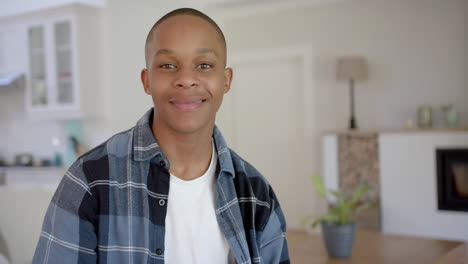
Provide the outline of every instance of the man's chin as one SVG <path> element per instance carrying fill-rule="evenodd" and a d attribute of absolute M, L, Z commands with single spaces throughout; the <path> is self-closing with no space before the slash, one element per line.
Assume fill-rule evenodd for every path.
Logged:
<path fill-rule="evenodd" d="M 166 130 L 166 132 L 170 132 L 180 134 L 180 135 L 185 134 L 189 135 L 190 134 L 204 133 L 204 132 L 208 133 L 207 131 L 211 129 L 210 134 L 214 126 L 215 118 L 210 118 L 198 116 L 193 116 L 189 117 L 185 116 L 166 116 L 168 117 L 159 119 L 155 118 L 155 124 L 152 126 L 157 130 Z"/>
<path fill-rule="evenodd" d="M 188 134 L 186 135 L 192 134 L 196 134 L 204 131 L 207 129 L 211 128 L 215 125 L 214 124 L 204 123 L 206 124 L 201 124 L 197 122 L 185 122 L 181 124 L 176 124 L 172 125 L 172 129 L 177 133 L 182 134 Z"/>

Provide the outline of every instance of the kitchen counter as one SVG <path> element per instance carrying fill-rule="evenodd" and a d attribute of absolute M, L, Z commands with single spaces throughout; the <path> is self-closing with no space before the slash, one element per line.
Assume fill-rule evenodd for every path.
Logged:
<path fill-rule="evenodd" d="M 50 185 L 55 186 L 59 183 L 66 171 L 65 167 L 45 166 L 0 166 L 0 185 L 18 185 L 25 186 L 46 185 Z"/>
<path fill-rule="evenodd" d="M 64 168 L 63 167 L 51 166 L 0 166 L 0 170 L 64 170 Z"/>

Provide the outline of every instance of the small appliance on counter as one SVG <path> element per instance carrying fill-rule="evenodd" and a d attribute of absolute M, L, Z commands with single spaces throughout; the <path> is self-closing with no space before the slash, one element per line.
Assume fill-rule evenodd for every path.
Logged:
<path fill-rule="evenodd" d="M 48 166 L 52 166 L 53 164 L 51 160 L 49 159 L 42 159 L 41 162 L 42 163 L 41 166 L 48 167 Z"/>
<path fill-rule="evenodd" d="M 15 160 L 14 165 L 17 166 L 33 166 L 34 159 L 32 154 L 28 153 L 21 153 L 23 154 L 18 154 L 15 156 Z"/>

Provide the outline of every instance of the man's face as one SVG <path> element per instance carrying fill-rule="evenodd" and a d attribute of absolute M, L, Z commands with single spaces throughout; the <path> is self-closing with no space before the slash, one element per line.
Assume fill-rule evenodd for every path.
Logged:
<path fill-rule="evenodd" d="M 212 25 L 199 17 L 188 15 L 178 15 L 169 18 L 159 24 L 154 33 L 148 49 L 149 63 L 148 68 L 142 71 L 142 81 L 146 93 L 152 96 L 155 109 L 155 121 L 157 126 L 163 126 L 178 133 L 192 133 L 210 128 L 214 124 L 216 113 L 222 102 L 223 96 L 230 88 L 232 69 L 225 69 L 225 51 L 219 35 Z"/>

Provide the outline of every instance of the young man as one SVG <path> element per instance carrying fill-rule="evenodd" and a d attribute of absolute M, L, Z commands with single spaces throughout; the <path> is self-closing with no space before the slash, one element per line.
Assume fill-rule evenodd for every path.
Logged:
<path fill-rule="evenodd" d="M 197 10 L 185 8 L 175 10 L 162 17 L 150 30 L 145 47 L 146 68 L 140 73 L 145 92 L 152 96 L 154 106 L 131 129 L 118 134 L 82 156 L 72 165 L 59 186 L 48 209 L 33 263 L 241 263 L 289 263 L 285 220 L 274 192 L 257 170 L 228 148 L 220 132 L 215 125 L 215 118 L 225 93 L 229 91 L 233 74 L 231 69 L 226 67 L 226 46 L 224 36 L 215 22 Z"/>

